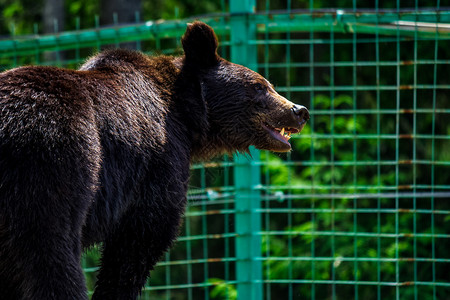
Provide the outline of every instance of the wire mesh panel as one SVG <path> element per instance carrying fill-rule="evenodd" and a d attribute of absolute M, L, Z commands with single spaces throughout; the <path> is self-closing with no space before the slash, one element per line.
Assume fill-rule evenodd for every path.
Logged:
<path fill-rule="evenodd" d="M 429 21 L 420 21 L 424 12 L 415 8 L 407 10 L 358 10 L 354 5 L 346 9 L 331 12 L 311 10 L 310 29 L 298 32 L 287 27 L 285 32 L 261 31 L 256 42 L 259 46 L 259 71 L 271 80 L 293 102 L 307 104 L 313 114 L 307 129 L 293 140 L 294 150 L 285 157 L 263 152 L 263 227 L 262 231 L 265 296 L 270 299 L 341 299 L 348 297 L 355 299 L 446 299 L 450 291 L 447 269 L 449 265 L 449 157 L 446 145 L 449 141 L 448 109 L 450 80 L 443 75 L 448 71 L 449 39 L 441 36 L 440 30 L 445 27 Z M 320 22 L 329 14 L 335 14 L 335 22 Z M 263 28 L 273 26 L 269 17 Z M 387 13 L 394 17 L 390 21 L 383 19 Z M 271 6 L 266 1 L 267 15 Z"/>
<path fill-rule="evenodd" d="M 339 9 L 327 9 L 336 5 L 334 1 L 247 1 L 221 3 L 224 9 L 229 6 L 230 12 L 200 17 L 214 27 L 219 36 L 222 56 L 253 68 L 270 80 L 279 92 L 294 102 L 308 107 L 312 116 L 302 133 L 291 138 L 293 151 L 284 155 L 251 149 L 252 155 L 224 156 L 210 162 L 192 164 L 188 207 L 178 242 L 155 269 L 141 296 L 146 299 L 245 299 L 309 299 L 447 299 L 450 294 L 449 270 L 450 264 L 450 94 L 450 11 L 437 3 L 413 1 L 409 3 L 375 1 L 371 7 L 359 7 L 357 1 L 339 1 Z M 5 68 L 26 64 L 51 64 L 74 67 L 94 51 L 123 42 L 137 41 L 138 48 L 149 53 L 180 54 L 181 50 L 179 40 L 189 20 L 151 22 L 62 33 L 58 35 L 18 37 L 0 41 L 0 64 Z M 89 290 L 93 290 L 101 251 L 92 248 L 83 259 Z M 66 50 L 65 60 L 44 62 L 42 52 Z"/>
<path fill-rule="evenodd" d="M 436 221 L 444 223 L 448 215 L 448 193 L 436 193 L 438 189 L 448 189 L 448 177 L 440 181 L 441 187 L 437 186 L 436 168 L 448 168 L 444 148 L 437 152 L 436 141 L 446 143 L 448 136 L 436 134 L 437 119 L 436 108 L 446 112 L 446 97 L 438 104 L 437 96 L 447 93 L 437 87 L 436 69 L 426 75 L 430 83 L 419 86 L 417 68 L 427 68 L 427 62 L 418 63 L 418 48 L 425 44 L 437 46 L 434 41 L 406 41 L 398 37 L 365 36 L 354 31 L 352 35 L 336 33 L 330 27 L 330 33 L 305 35 L 287 34 L 281 37 L 285 42 L 286 62 L 278 66 L 269 63 L 263 66 L 270 78 L 271 66 L 284 72 L 286 80 L 280 88 L 297 103 L 309 99 L 313 116 L 309 124 L 309 132 L 293 142 L 298 145 L 285 161 L 269 153 L 265 154 L 266 194 L 264 214 L 265 270 L 266 294 L 273 298 L 283 292 L 289 300 L 299 295 L 308 296 L 314 299 L 339 298 L 351 295 L 365 299 L 415 296 L 420 298 L 441 298 L 448 292 L 446 266 L 448 259 L 448 235 L 436 235 Z M 382 48 L 395 49 L 392 57 L 382 57 L 386 52 Z M 283 162 L 283 169 L 269 167 Z M 443 122 L 443 132 L 448 132 L 448 125 Z M 432 65 L 438 59 L 434 57 L 428 61 Z M 443 286 L 436 286 L 438 280 Z M 279 197 L 273 197 L 278 192 Z"/>

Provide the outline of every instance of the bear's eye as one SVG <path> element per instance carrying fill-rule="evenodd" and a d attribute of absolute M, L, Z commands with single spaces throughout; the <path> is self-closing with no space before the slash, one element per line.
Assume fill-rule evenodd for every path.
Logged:
<path fill-rule="evenodd" d="M 262 91 L 263 91 L 267 88 L 262 84 L 258 83 L 254 85 L 255 90 L 259 92 Z"/>

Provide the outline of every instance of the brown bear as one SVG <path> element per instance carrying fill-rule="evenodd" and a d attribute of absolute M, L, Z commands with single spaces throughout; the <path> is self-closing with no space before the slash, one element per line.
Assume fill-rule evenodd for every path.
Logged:
<path fill-rule="evenodd" d="M 176 238 L 186 203 L 190 162 L 195 159 L 206 159 L 221 153 L 246 152 L 251 144 L 261 149 L 283 152 L 292 149 L 288 141 L 290 134 L 300 132 L 310 115 L 304 106 L 293 104 L 278 94 L 266 79 L 245 67 L 228 62 L 217 55 L 217 39 L 212 29 L 204 23 L 196 22 L 189 25 L 182 41 L 184 57 L 149 57 L 138 52 L 111 49 L 90 59 L 78 71 L 47 67 L 34 66 L 17 68 L 0 74 L 0 294 L 2 299 L 88 299 L 80 258 L 83 249 L 98 243 L 103 243 L 101 265 L 93 299 L 135 299 L 140 292 L 151 270 Z"/>

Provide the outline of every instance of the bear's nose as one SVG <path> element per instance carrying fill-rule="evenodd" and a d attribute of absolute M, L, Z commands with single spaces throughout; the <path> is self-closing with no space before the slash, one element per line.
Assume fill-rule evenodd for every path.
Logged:
<path fill-rule="evenodd" d="M 301 105 L 297 105 L 297 104 L 292 107 L 292 109 L 293 113 L 302 121 L 306 122 L 307 121 L 310 119 L 310 115 L 308 109 L 305 107 Z"/>

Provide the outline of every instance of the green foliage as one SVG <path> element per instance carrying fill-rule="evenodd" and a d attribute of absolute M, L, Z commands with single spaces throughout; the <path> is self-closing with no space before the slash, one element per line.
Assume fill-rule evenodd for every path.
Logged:
<path fill-rule="evenodd" d="M 38 2 L 30 0 L 11 0 L 7 1 L 3 0 L 0 3 L 0 10 L 2 13 L 2 17 L 0 17 L 0 34 L 5 34 L 18 35 L 26 33 L 32 33 L 34 29 L 33 28 L 33 23 L 39 23 L 41 19 L 41 3 L 39 0 Z"/>
<path fill-rule="evenodd" d="M 336 198 L 298 199 L 266 202 L 266 209 L 284 209 L 285 213 L 278 215 L 272 213 L 263 225 L 266 230 L 277 230 L 285 233 L 281 235 L 263 235 L 264 273 L 267 279 L 273 280 L 286 278 L 310 280 L 370 281 L 395 282 L 399 269 L 401 281 L 414 281 L 414 269 L 418 279 L 427 278 L 431 264 L 421 269 L 420 264 L 395 262 L 396 258 L 429 257 L 433 242 L 431 238 L 394 237 L 398 234 L 426 234 L 450 231 L 449 218 L 443 218 L 439 225 L 431 223 L 427 216 L 409 210 L 414 206 L 429 209 L 431 203 L 427 199 L 401 198 L 365 198 L 366 193 L 389 192 L 388 186 L 394 191 L 398 183 L 429 182 L 429 170 L 415 164 L 415 179 L 411 175 L 412 168 L 394 167 L 397 162 L 395 154 L 404 155 L 407 149 L 397 147 L 396 139 L 379 138 L 375 127 L 365 115 L 340 113 L 340 110 L 351 109 L 355 100 L 350 94 L 339 94 L 333 98 L 326 94 L 316 94 L 312 100 L 317 112 L 302 134 L 308 138 L 293 138 L 294 151 L 286 157 L 267 152 L 262 153 L 264 183 L 271 188 L 269 192 L 278 200 L 277 193 L 300 195 L 305 194 L 309 195 L 313 189 L 315 195 L 342 194 Z M 311 298 L 310 285 L 295 286 L 287 284 L 271 285 L 271 294 L 286 297 L 290 287 L 306 298 Z M 442 161 L 449 161 L 442 147 L 423 147 L 417 140 L 416 147 L 424 157 L 432 158 L 432 153 Z M 419 286 L 416 291 L 412 289 L 402 289 L 401 296 L 412 297 L 417 291 L 421 299 L 433 299 L 433 290 Z M 364 299 L 372 299 L 377 292 L 361 284 L 358 288 L 358 296 Z M 395 133 L 396 117 L 383 121 L 383 127 Z M 418 131 L 429 127 L 432 119 L 428 118 L 416 125 Z M 434 122 L 439 131 L 448 132 L 449 124 L 445 122 Z M 395 288 L 383 288 L 383 297 L 395 297 Z M 446 247 L 436 247 L 435 257 L 446 257 Z M 330 294 L 316 288 L 315 299 L 323 299 Z M 352 287 L 343 287 L 339 295 L 353 295 Z M 447 211 L 449 206 L 443 201 L 435 201 L 434 205 Z M 446 278 L 441 264 L 436 271 L 436 278 Z M 291 209 L 313 208 L 312 213 L 296 213 Z M 408 123 L 398 124 L 408 132 L 412 130 Z M 450 182 L 449 173 L 438 174 L 445 177 L 444 182 Z M 289 162 L 306 161 L 312 164 L 298 165 Z M 353 200 L 345 195 L 360 195 Z M 291 214 L 291 221 L 286 224 L 286 216 Z M 367 135 L 366 139 L 358 139 L 358 135 Z M 441 288 L 437 293 L 441 295 L 445 291 Z M 358 167 L 357 162 L 363 162 L 362 167 Z M 376 236 L 377 231 L 386 236 Z M 393 209 L 383 213 L 382 209 Z M 357 257 L 364 258 L 356 262 Z"/>
<path fill-rule="evenodd" d="M 73 0 L 71 1 L 66 1 L 66 10 L 67 14 L 65 26 L 66 30 L 74 30 L 80 28 L 91 28 L 96 26 L 95 21 L 95 16 L 100 16 L 100 1 L 84 0 Z"/>
<path fill-rule="evenodd" d="M 83 254 L 82 261 L 83 268 L 85 268 L 86 284 L 88 288 L 90 291 L 94 290 L 96 280 L 97 272 L 98 267 L 100 263 L 101 253 L 99 247 L 94 247 L 89 249 Z"/>
<path fill-rule="evenodd" d="M 225 1 L 221 0 L 205 1 L 189 0 L 185 1 L 171 0 L 156 0 L 154 1 L 143 1 L 143 16 L 147 19 L 157 20 L 162 19 L 168 20 L 178 18 L 186 18 L 198 15 L 204 14 L 207 12 L 217 12 L 224 11 L 225 7 Z"/>
<path fill-rule="evenodd" d="M 210 12 L 218 12 L 226 10 L 226 5 L 224 0 L 205 1 L 189 0 L 185 1 L 171 0 L 142 0 L 142 9 L 140 13 L 140 20 L 159 20 L 163 19 L 167 20 L 179 18 L 185 18 Z M 7 34 L 32 34 L 37 27 L 40 33 L 42 29 L 41 20 L 42 22 L 41 14 L 43 9 L 44 1 L 42 0 L 35 1 L 29 0 L 2 0 L 0 3 L 0 10 L 2 13 L 0 20 L 0 33 Z M 96 26 L 95 17 L 101 15 L 100 1 L 94 0 L 72 0 L 65 3 L 66 19 L 65 30 L 73 30 L 77 29 L 78 18 L 80 28 L 88 28 Z"/>
<path fill-rule="evenodd" d="M 211 278 L 207 281 L 215 286 L 214 287 L 210 292 L 210 295 L 212 299 L 216 299 L 220 300 L 222 299 L 235 300 L 237 299 L 237 291 L 234 285 L 228 283 L 222 279 L 218 278 Z"/>

